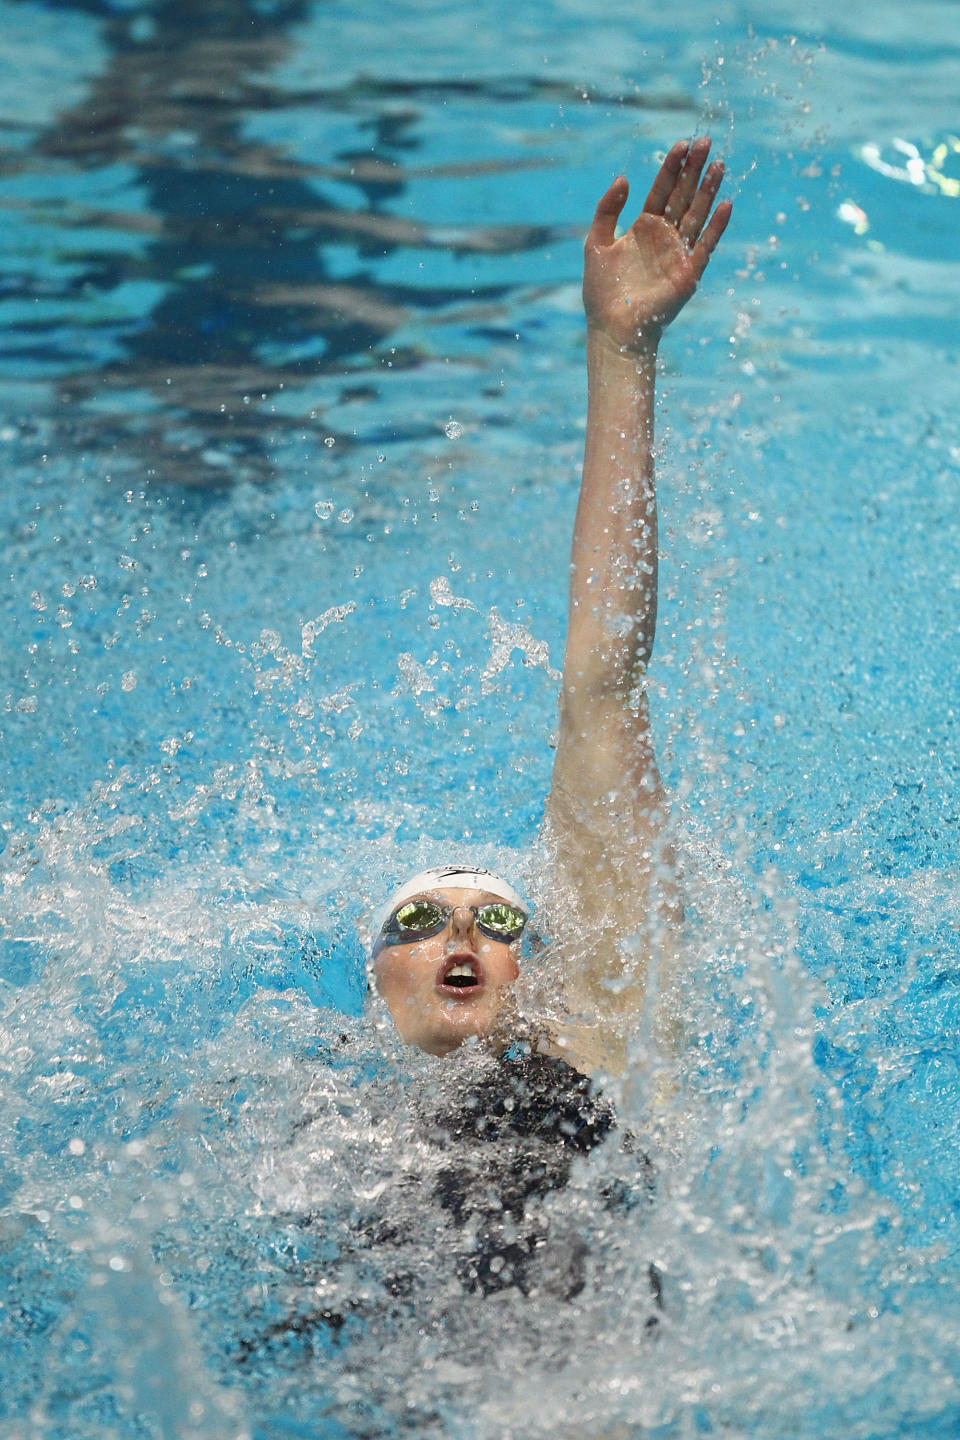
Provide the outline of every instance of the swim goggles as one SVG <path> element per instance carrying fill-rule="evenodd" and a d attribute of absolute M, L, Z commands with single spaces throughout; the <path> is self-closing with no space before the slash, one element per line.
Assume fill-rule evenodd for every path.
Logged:
<path fill-rule="evenodd" d="M 390 917 L 381 931 L 382 942 L 389 945 L 408 943 L 437 934 L 445 928 L 454 909 L 467 908 L 472 911 L 478 930 L 485 936 L 506 943 L 511 943 L 519 938 L 527 922 L 527 915 L 517 907 L 503 902 L 493 902 L 480 906 L 463 907 L 443 904 L 436 900 L 418 899 L 403 903 Z"/>

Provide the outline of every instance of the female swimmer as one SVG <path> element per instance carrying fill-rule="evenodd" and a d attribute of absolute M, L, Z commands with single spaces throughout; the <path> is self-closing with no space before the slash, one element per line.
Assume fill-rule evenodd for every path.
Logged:
<path fill-rule="evenodd" d="M 675 143 L 661 166 L 640 214 L 619 239 L 615 229 L 629 192 L 626 178 L 617 177 L 599 201 L 585 245 L 583 295 L 587 324 L 588 414 L 582 480 L 573 538 L 567 643 L 563 662 L 559 740 L 544 821 L 556 856 L 557 880 L 572 901 L 570 921 L 550 938 L 563 970 L 565 1022 L 551 1025 L 550 1049 L 584 1074 L 618 1071 L 625 1061 L 625 1027 L 641 1010 L 651 960 L 670 954 L 680 917 L 677 886 L 664 826 L 665 804 L 653 748 L 644 678 L 653 645 L 657 602 L 657 523 L 652 449 L 657 352 L 662 332 L 690 299 L 730 218 L 731 202 L 715 203 L 723 174 L 722 162 L 707 163 L 710 139 Z M 509 1042 L 522 935 L 529 909 L 511 885 L 489 872 L 453 865 L 421 873 L 396 891 L 382 913 L 372 958 L 373 976 L 403 1041 L 435 1055 L 447 1055 L 471 1035 Z"/>

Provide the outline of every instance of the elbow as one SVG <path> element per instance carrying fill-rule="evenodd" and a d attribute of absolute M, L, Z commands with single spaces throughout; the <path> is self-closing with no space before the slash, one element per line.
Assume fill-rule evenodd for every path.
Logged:
<path fill-rule="evenodd" d="M 560 701 L 562 717 L 575 725 L 579 716 L 588 721 L 606 713 L 636 716 L 646 703 L 646 676 L 649 651 L 631 656 L 628 663 L 607 664 L 602 656 L 592 656 L 588 662 L 574 670 L 564 669 Z"/>

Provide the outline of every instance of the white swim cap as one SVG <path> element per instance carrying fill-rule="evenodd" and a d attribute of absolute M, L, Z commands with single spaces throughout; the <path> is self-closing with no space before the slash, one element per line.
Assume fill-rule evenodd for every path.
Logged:
<path fill-rule="evenodd" d="M 456 865 L 431 868 L 419 873 L 396 890 L 378 916 L 376 929 L 379 934 L 396 909 L 407 899 L 424 892 L 451 889 L 464 889 L 479 890 L 496 896 L 527 914 L 528 907 L 516 890 L 507 882 L 493 872 L 481 869 L 471 869 Z"/>

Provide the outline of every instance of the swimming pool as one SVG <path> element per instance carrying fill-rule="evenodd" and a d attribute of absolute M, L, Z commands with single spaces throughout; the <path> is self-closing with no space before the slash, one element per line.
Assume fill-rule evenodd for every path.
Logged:
<path fill-rule="evenodd" d="M 586 0 L 458 10 L 445 4 L 36 5 L 3 0 L 1 445 L 4 459 L 2 1132 L 4 1378 L 0 1436 L 576 1435 L 951 1436 L 958 1431 L 957 1188 L 957 565 L 956 268 L 958 47 L 949 4 L 739 7 L 719 20 L 703 3 L 675 5 L 666 19 L 614 0 L 598 22 Z M 578 288 L 580 235 L 604 180 L 624 168 L 642 185 L 655 153 L 694 128 L 717 136 L 737 206 L 711 281 L 664 345 L 660 466 L 664 551 L 654 719 L 684 838 L 694 960 L 693 1047 L 677 1078 L 682 1144 L 650 1130 L 640 1064 L 615 1097 L 658 1165 L 659 1198 L 610 1222 L 595 1212 L 596 1187 L 620 1179 L 616 1154 L 590 1157 L 555 1204 L 607 1269 L 570 1305 L 465 1299 L 407 1197 L 419 1160 L 413 1115 L 434 1074 L 361 1019 L 365 974 L 355 927 L 366 897 L 454 844 L 535 885 L 537 829 L 547 780 L 584 409 Z M 383 1253 L 343 1243 L 389 1207 L 410 1227 L 408 1264 L 429 1286 L 382 1304 Z M 666 1277 L 658 1340 L 645 1339 L 650 1261 Z"/>

